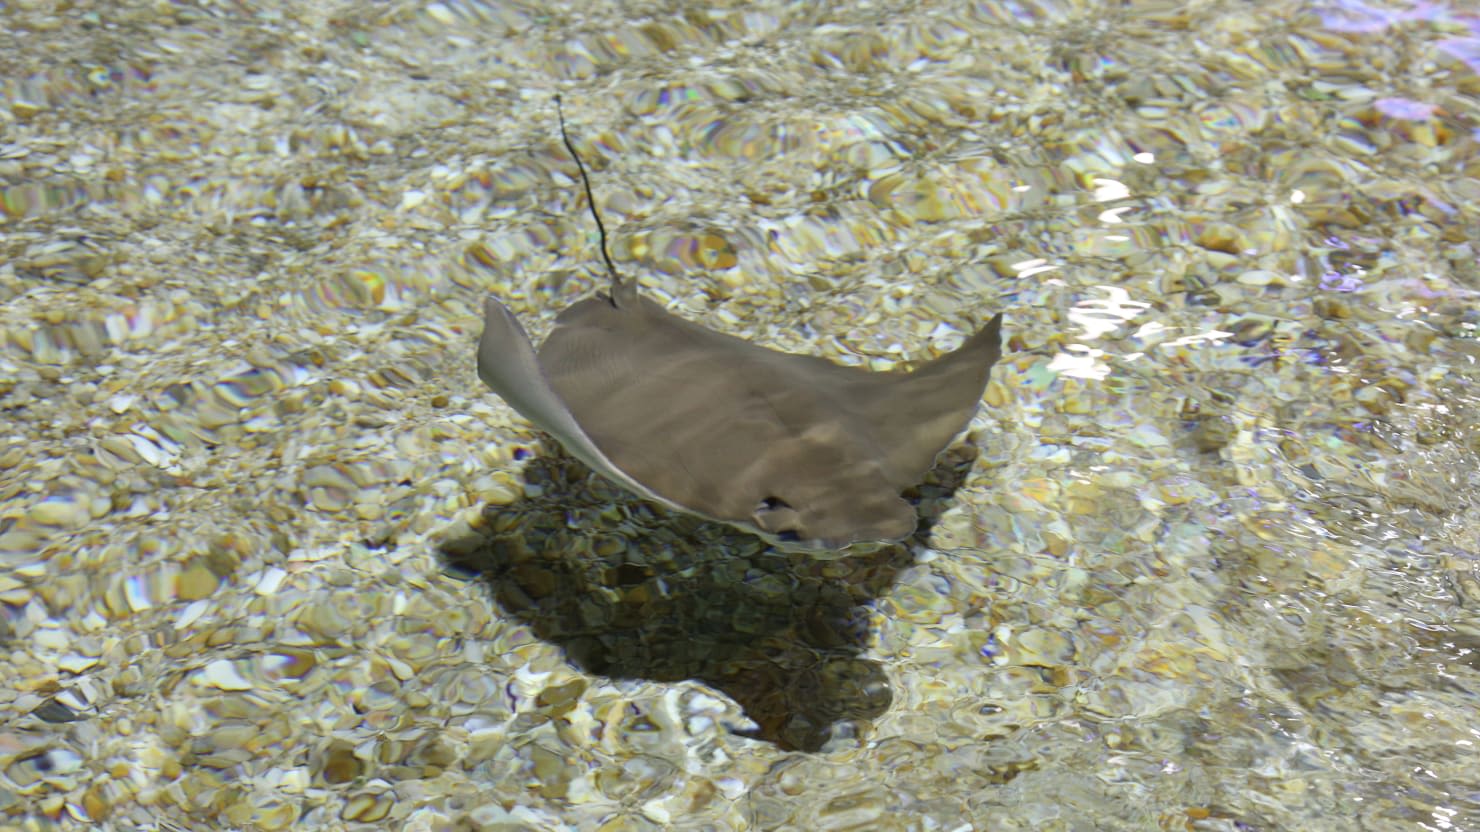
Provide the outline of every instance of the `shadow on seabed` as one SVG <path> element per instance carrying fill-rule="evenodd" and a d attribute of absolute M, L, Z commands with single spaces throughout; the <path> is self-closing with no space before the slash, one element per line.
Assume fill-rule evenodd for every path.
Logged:
<path fill-rule="evenodd" d="M 527 623 L 540 638 L 563 649 L 570 661 L 589 674 L 667 682 L 694 679 L 710 685 L 734 699 L 758 727 L 745 733 L 789 750 L 818 751 L 831 738 L 860 732 L 887 710 L 893 698 L 883 666 L 860 655 L 867 645 L 871 601 L 888 591 L 899 572 L 913 563 L 909 542 L 829 562 L 776 551 L 759 538 L 729 526 L 671 512 L 628 494 L 551 446 L 524 466 L 525 496 L 510 504 L 484 507 L 485 530 L 443 542 L 438 549 L 450 567 L 478 574 L 504 612 Z M 977 452 L 970 443 L 958 443 L 941 456 L 922 484 L 904 495 L 917 505 L 921 521 L 913 539 L 923 538 L 964 479 Z"/>

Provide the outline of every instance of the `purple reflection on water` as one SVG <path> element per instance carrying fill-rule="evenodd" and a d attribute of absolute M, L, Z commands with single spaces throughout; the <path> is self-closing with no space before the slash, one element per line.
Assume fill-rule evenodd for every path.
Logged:
<path fill-rule="evenodd" d="M 1375 108 L 1382 114 L 1391 118 L 1412 121 L 1425 121 L 1430 119 L 1438 108 L 1437 105 L 1399 97 L 1378 98 L 1374 103 Z"/>
<path fill-rule="evenodd" d="M 1444 19 L 1449 17 L 1448 10 L 1438 3 L 1419 3 L 1408 9 L 1390 8 L 1380 4 L 1369 4 L 1354 0 L 1339 0 L 1321 9 L 1319 13 L 1323 24 L 1332 31 L 1354 33 L 1372 33 L 1379 32 L 1397 23 L 1410 20 L 1423 20 Z"/>
<path fill-rule="evenodd" d="M 989 636 L 988 640 L 980 649 L 980 653 L 984 658 L 991 659 L 1002 651 L 994 634 Z"/>
<path fill-rule="evenodd" d="M 1367 7 L 1354 3 L 1344 3 L 1338 8 L 1324 11 L 1320 14 L 1323 25 L 1332 31 L 1362 33 L 1382 31 L 1395 21 L 1393 13 L 1384 10 Z"/>
<path fill-rule="evenodd" d="M 1324 353 L 1320 350 L 1312 348 L 1301 348 L 1294 351 L 1300 356 L 1303 362 L 1309 365 L 1320 366 L 1325 366 L 1327 363 L 1327 359 Z"/>
<path fill-rule="evenodd" d="M 1437 48 L 1463 63 L 1473 72 L 1480 74 L 1480 36 L 1469 38 L 1452 38 L 1441 41 L 1436 44 Z M 1480 26 L 1480 22 L 1470 24 L 1473 30 Z M 1480 17 L 1475 20 L 1480 21 Z"/>
<path fill-rule="evenodd" d="M 1344 275 L 1338 272 L 1331 271 L 1323 275 L 1320 282 L 1320 288 L 1327 291 L 1346 292 L 1355 292 L 1362 288 L 1363 284 L 1358 275 Z"/>

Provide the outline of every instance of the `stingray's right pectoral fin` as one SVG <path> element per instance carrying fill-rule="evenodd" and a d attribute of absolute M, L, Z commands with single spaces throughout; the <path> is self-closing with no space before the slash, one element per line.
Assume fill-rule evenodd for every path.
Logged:
<path fill-rule="evenodd" d="M 480 338 L 477 359 L 477 373 L 485 384 L 537 427 L 555 437 L 567 451 L 601 474 L 643 497 L 677 508 L 675 504 L 653 493 L 618 468 L 595 444 L 575 420 L 569 409 L 546 379 L 528 335 L 509 309 L 490 296 L 485 302 L 484 330 Z"/>

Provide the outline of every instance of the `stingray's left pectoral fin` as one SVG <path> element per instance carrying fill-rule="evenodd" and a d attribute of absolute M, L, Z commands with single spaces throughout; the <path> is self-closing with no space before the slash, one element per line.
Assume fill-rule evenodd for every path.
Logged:
<path fill-rule="evenodd" d="M 960 347 L 906 374 L 882 374 L 858 386 L 853 408 L 866 416 L 871 431 L 885 453 L 884 467 L 893 482 L 902 489 L 918 482 L 951 439 L 967 427 L 980 402 L 994 365 L 1000 360 L 1002 316 L 1000 312 Z"/>
<path fill-rule="evenodd" d="M 534 348 L 525 330 L 509 309 L 497 300 L 489 296 L 484 305 L 484 329 L 478 345 L 477 370 L 481 380 L 535 426 L 555 437 L 567 451 L 598 472 L 643 497 L 674 507 L 672 502 L 651 492 L 618 468 L 595 444 L 575 420 L 568 407 L 549 383 L 540 365 Z"/>

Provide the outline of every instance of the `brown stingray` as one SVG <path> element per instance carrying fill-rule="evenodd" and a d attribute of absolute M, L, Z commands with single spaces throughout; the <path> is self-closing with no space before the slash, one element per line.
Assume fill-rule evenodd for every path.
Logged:
<path fill-rule="evenodd" d="M 955 351 L 908 372 L 875 372 L 838 365 L 824 359 L 770 350 L 679 318 L 639 294 L 635 283 L 621 281 L 606 252 L 605 232 L 597 218 L 612 289 L 564 309 L 536 355 L 527 333 L 506 306 L 490 296 L 485 302 L 485 326 L 477 352 L 479 377 L 514 408 L 592 468 L 638 494 L 673 508 L 742 527 L 781 545 L 835 552 L 856 542 L 901 540 L 916 528 L 915 510 L 899 494 L 920 481 L 936 457 L 971 420 L 1000 352 L 1000 312 Z M 585 170 L 576 160 L 595 212 Z"/>

